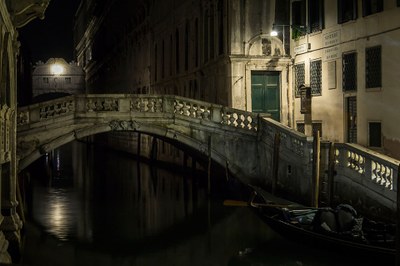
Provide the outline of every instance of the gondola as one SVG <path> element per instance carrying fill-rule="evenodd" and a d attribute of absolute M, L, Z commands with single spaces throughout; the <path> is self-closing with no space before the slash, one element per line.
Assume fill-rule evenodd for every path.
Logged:
<path fill-rule="evenodd" d="M 350 205 L 344 205 L 337 209 L 325 208 L 313 208 L 287 202 L 278 202 L 269 198 L 269 194 L 257 187 L 252 187 L 254 191 L 251 198 L 248 203 L 261 219 L 267 223 L 272 229 L 283 236 L 304 243 L 337 251 L 347 252 L 353 255 L 357 253 L 391 261 L 395 259 L 395 239 L 396 229 L 395 225 L 379 222 L 356 216 Z M 331 222 L 340 223 L 335 227 Z"/>

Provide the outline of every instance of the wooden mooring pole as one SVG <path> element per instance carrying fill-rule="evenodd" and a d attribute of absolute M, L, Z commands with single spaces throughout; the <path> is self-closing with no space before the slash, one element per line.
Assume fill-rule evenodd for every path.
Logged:
<path fill-rule="evenodd" d="M 275 133 L 273 150 L 272 167 L 272 176 L 273 178 L 272 183 L 272 187 L 271 191 L 274 196 L 276 189 L 278 178 L 279 161 L 280 141 L 280 133 L 278 132 Z"/>
<path fill-rule="evenodd" d="M 317 131 L 313 134 L 313 140 L 314 144 L 313 151 L 314 149 L 313 156 L 313 179 L 311 183 L 312 183 L 313 187 L 312 192 L 313 190 L 312 202 L 312 206 L 314 207 L 318 207 L 319 199 L 319 188 L 320 162 L 320 133 L 321 132 Z"/>
<path fill-rule="evenodd" d="M 211 158 L 211 136 L 212 135 L 208 136 L 208 172 L 207 170 L 208 176 L 208 193 L 210 196 L 211 192 L 211 161 L 212 163 Z"/>
<path fill-rule="evenodd" d="M 397 187 L 396 185 L 397 191 L 396 190 L 397 195 L 397 199 L 396 206 L 397 204 L 396 213 L 396 266 L 400 266 L 400 181 L 400 164 L 397 169 L 397 181 L 396 179 Z"/>

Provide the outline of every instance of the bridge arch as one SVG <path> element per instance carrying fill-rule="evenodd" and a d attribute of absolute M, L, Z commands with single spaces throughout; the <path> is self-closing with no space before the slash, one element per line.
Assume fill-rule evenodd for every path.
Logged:
<path fill-rule="evenodd" d="M 213 161 L 222 166 L 229 164 L 231 172 L 236 175 L 244 175 L 244 171 L 259 176 L 256 156 L 259 115 L 222 106 L 175 96 L 137 95 L 75 95 L 36 104 L 19 109 L 18 118 L 18 150 L 19 162 L 18 171 L 21 171 L 44 154 L 66 143 L 92 135 L 113 131 L 131 131 L 143 133 L 182 144 L 202 154 L 206 157 L 210 156 Z"/>

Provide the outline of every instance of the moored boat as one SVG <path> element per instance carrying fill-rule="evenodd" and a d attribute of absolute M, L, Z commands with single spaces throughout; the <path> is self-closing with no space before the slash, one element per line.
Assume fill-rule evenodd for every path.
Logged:
<path fill-rule="evenodd" d="M 362 217 L 358 216 L 356 211 L 352 206 L 345 204 L 338 205 L 335 209 L 329 208 L 314 208 L 291 203 L 286 201 L 280 202 L 261 189 L 256 187 L 252 187 L 254 191 L 253 195 L 248 203 L 265 222 L 273 229 L 285 237 L 291 238 L 295 240 L 325 248 L 344 251 L 350 254 L 360 253 L 388 260 L 394 260 L 395 254 L 395 245 L 396 225 L 378 222 Z"/>

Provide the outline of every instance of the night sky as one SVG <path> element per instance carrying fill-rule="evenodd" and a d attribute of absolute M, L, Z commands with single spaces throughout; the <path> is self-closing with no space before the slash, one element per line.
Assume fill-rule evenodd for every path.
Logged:
<path fill-rule="evenodd" d="M 73 53 L 73 25 L 74 15 L 78 7 L 80 0 L 51 0 L 49 5 L 45 13 L 45 18 L 41 20 L 37 18 L 33 20 L 24 27 L 19 29 L 20 35 L 19 40 L 21 41 L 23 48 L 29 50 L 31 55 L 31 59 L 33 63 L 37 62 L 38 60 L 47 61 L 47 59 L 54 57 L 64 58 L 68 62 L 74 60 Z"/>

